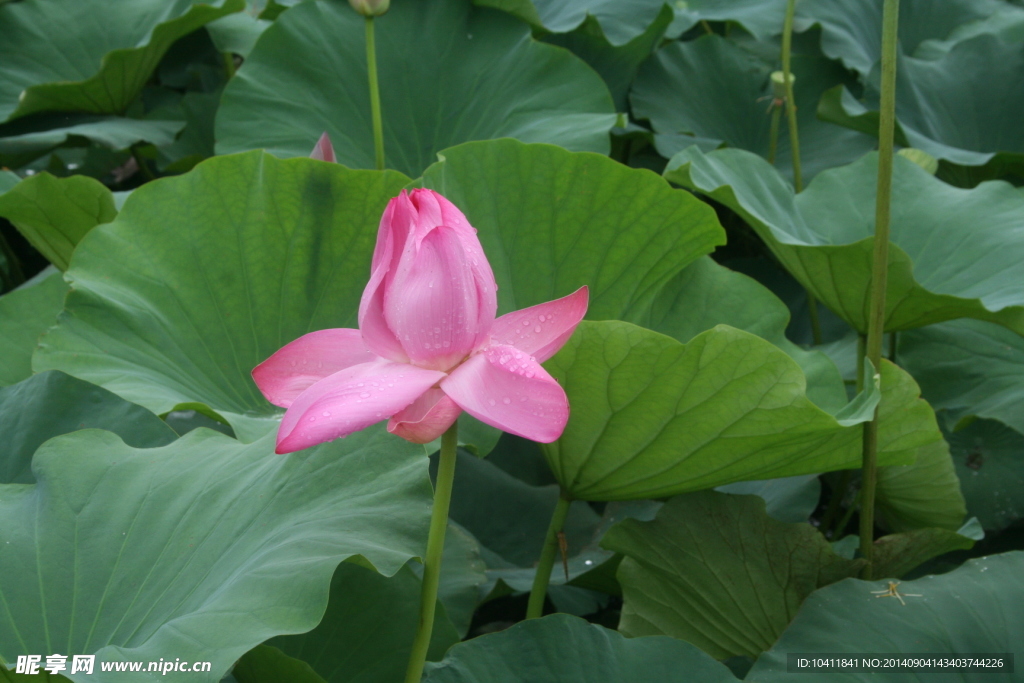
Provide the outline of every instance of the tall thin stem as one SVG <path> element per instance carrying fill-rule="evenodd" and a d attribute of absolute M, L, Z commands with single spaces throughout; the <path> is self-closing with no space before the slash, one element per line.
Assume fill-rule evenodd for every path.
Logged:
<path fill-rule="evenodd" d="M 782 108 L 773 104 L 770 123 L 768 162 L 774 166 L 777 149 L 778 135 L 782 110 Z"/>
<path fill-rule="evenodd" d="M 891 191 L 892 185 L 895 109 L 896 59 L 899 0 L 885 0 L 883 8 L 879 149 L 874 246 L 870 304 L 866 348 L 867 356 L 877 370 L 881 369 L 882 347 L 885 320 Z M 862 575 L 869 580 L 872 575 L 875 490 L 877 475 L 878 412 L 876 407 L 875 418 L 864 426 L 862 480 L 862 500 L 860 520 L 860 545 L 862 554 L 867 561 Z"/>
<path fill-rule="evenodd" d="M 373 16 L 367 16 L 365 21 L 368 76 L 374 139 L 376 170 L 384 170 L 385 166 L 383 131 L 378 79 Z"/>
<path fill-rule="evenodd" d="M 457 457 L 457 421 L 443 434 L 436 480 L 432 513 L 422 580 L 420 615 L 417 632 L 415 636 L 405 679 L 406 683 L 417 683 L 421 680 L 431 639 L 439 582 L 443 550 Z"/>
<path fill-rule="evenodd" d="M 788 0 L 784 21 L 782 41 L 782 67 L 785 92 L 784 101 L 791 149 L 794 185 L 795 192 L 800 193 L 803 189 L 796 103 L 794 93 L 794 81 L 791 68 L 792 38 L 796 0 Z M 817 298 L 807 289 L 807 300 L 814 345 L 822 344 L 822 337 Z"/>
<path fill-rule="evenodd" d="M 558 549 L 558 535 L 562 530 L 570 507 L 571 501 L 563 495 L 560 495 L 552 516 L 538 563 L 527 606 L 526 619 L 532 619 L 542 616 L 547 590 Z"/>
<path fill-rule="evenodd" d="M 782 67 L 786 91 L 785 104 L 793 163 L 794 187 L 797 193 L 802 192 L 802 177 L 801 173 L 798 128 L 796 116 L 796 104 L 794 99 L 793 82 L 791 71 L 792 34 L 795 9 L 795 0 L 788 0 L 783 30 L 782 45 Z"/>

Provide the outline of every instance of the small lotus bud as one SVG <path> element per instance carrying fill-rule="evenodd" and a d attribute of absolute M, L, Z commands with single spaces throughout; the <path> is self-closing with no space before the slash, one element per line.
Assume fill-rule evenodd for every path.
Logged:
<path fill-rule="evenodd" d="M 776 99 L 785 99 L 787 94 L 786 89 L 785 75 L 783 71 L 775 71 L 771 73 L 770 78 L 772 89 L 772 96 Z M 795 85 L 795 76 L 790 72 L 790 84 Z"/>
<path fill-rule="evenodd" d="M 368 17 L 373 17 L 383 15 L 389 10 L 390 0 L 348 0 L 353 9 L 362 15 Z"/>
<path fill-rule="evenodd" d="M 915 148 L 903 148 L 898 151 L 897 154 L 911 161 L 919 166 L 932 175 L 936 174 L 938 167 L 938 161 L 925 151 Z"/>

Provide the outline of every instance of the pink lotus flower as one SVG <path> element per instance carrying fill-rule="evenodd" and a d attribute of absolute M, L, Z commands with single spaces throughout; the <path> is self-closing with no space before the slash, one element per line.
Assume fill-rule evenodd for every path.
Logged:
<path fill-rule="evenodd" d="M 416 189 L 392 199 L 381 220 L 369 280 L 361 299 L 358 329 L 328 329 L 306 334 L 282 348 L 252 371 L 256 383 L 270 403 L 287 408 L 277 436 L 277 453 L 288 453 L 351 434 L 387 417 L 389 431 L 415 443 L 426 443 L 440 436 L 464 410 L 482 421 L 510 433 L 543 443 L 557 440 L 567 423 L 569 408 L 563 388 L 539 365 L 562 348 L 586 312 L 589 292 L 585 286 L 569 296 L 495 318 L 497 303 L 495 278 L 474 229 L 460 211 L 444 197 L 428 189 Z"/>

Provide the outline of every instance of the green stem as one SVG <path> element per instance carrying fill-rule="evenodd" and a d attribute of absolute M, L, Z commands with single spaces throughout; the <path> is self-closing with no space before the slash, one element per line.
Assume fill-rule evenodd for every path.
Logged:
<path fill-rule="evenodd" d="M 779 126 L 782 112 L 782 108 L 773 104 L 770 125 L 769 147 L 768 160 L 770 164 L 774 165 L 776 156 Z"/>
<path fill-rule="evenodd" d="M 836 521 L 836 517 L 841 509 L 841 504 L 849 487 L 850 480 L 852 475 L 850 470 L 844 470 L 835 488 L 832 492 L 829 504 L 819 526 L 820 532 L 828 538 L 832 524 Z"/>
<path fill-rule="evenodd" d="M 822 335 L 818 307 L 818 302 L 815 296 L 807 289 L 807 300 L 808 308 L 812 331 L 813 345 L 822 345 Z"/>
<path fill-rule="evenodd" d="M 857 340 L 856 363 L 856 392 L 859 394 L 864 388 L 864 380 L 863 375 L 865 354 L 866 340 L 864 335 L 858 334 Z"/>
<path fill-rule="evenodd" d="M 833 537 L 839 537 L 847 526 L 853 514 L 858 508 L 861 498 L 860 492 L 858 494 L 854 501 L 847 510 L 837 525 L 834 531 Z"/>
<path fill-rule="evenodd" d="M 365 21 L 366 33 L 366 42 L 368 73 L 375 152 L 376 170 L 384 170 L 385 165 L 383 131 L 377 69 L 374 29 L 374 16 L 367 16 Z"/>
<path fill-rule="evenodd" d="M 406 683 L 420 683 L 432 634 L 446 528 L 457 459 L 458 427 L 456 422 L 443 434 L 434 495 L 434 499 L 422 582 L 420 616 L 405 679 Z"/>
<path fill-rule="evenodd" d="M 148 165 L 146 161 L 142 156 L 138 148 L 138 143 L 131 145 L 130 150 L 132 155 L 136 162 L 138 167 L 144 178 L 148 181 L 156 179 L 155 175 Z"/>
<path fill-rule="evenodd" d="M 700 22 L 702 27 L 705 31 L 707 35 L 715 35 L 713 30 L 707 20 L 702 19 Z"/>
<path fill-rule="evenodd" d="M 233 53 L 229 52 L 222 53 L 226 76 L 229 81 L 235 74 L 236 72 Z"/>
<path fill-rule="evenodd" d="M 559 498 L 553 513 L 536 570 L 534 579 L 529 598 L 526 615 L 526 619 L 532 619 L 542 616 L 547 590 L 558 549 L 558 535 L 562 530 L 570 507 L 571 501 L 562 494 Z"/>
<path fill-rule="evenodd" d="M 892 177 L 895 110 L 896 61 L 899 0 L 885 0 L 883 10 L 879 147 L 874 246 L 870 304 L 866 348 L 867 356 L 877 371 L 881 368 L 882 342 L 884 332 Z M 862 577 L 870 580 L 872 576 L 875 490 L 877 473 L 878 408 L 873 419 L 864 426 L 860 529 L 861 552 L 867 561 Z"/>
<path fill-rule="evenodd" d="M 795 7 L 795 0 L 788 0 L 783 30 L 782 49 L 782 63 L 786 93 L 785 104 L 793 162 L 794 184 L 795 191 L 798 193 L 802 191 L 802 179 L 800 161 L 799 141 L 796 114 L 796 107 L 793 90 L 793 80 L 791 76 L 791 56 L 792 36 Z"/>

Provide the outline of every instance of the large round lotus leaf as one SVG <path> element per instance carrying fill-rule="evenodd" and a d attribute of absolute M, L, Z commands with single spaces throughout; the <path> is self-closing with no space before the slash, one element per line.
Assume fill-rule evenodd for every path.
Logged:
<path fill-rule="evenodd" d="M 0 460 L 0 484 L 34 482 L 30 467 L 33 455 L 39 446 L 50 438 L 87 428 L 106 429 L 119 435 L 128 445 L 139 448 L 163 446 L 178 438 L 173 430 L 155 415 L 137 405 L 127 402 L 109 391 L 57 371 L 38 374 L 12 386 L 0 389 L 0 432 L 4 437 Z"/>
<path fill-rule="evenodd" d="M 976 420 L 965 428 L 947 435 L 956 469 L 969 514 L 976 516 L 985 529 L 998 531 L 1024 518 L 1024 435 L 994 420 Z"/>
<path fill-rule="evenodd" d="M 786 0 L 694 0 L 669 2 L 665 0 L 473 0 L 476 4 L 495 7 L 514 14 L 537 28 L 554 33 L 567 33 L 577 28 L 592 19 L 611 45 L 620 46 L 633 40 L 654 23 L 663 7 L 670 6 L 675 16 L 668 33 L 672 36 L 679 36 L 702 21 L 731 22 L 738 24 L 759 40 L 782 32 Z"/>
<path fill-rule="evenodd" d="M 107 0 L 28 0 L 0 6 L 0 26 L 4 27 L 4 40 L 0 42 L 0 121 L 42 111 L 73 111 L 103 114 L 121 114 L 139 94 L 166 51 L 178 39 L 200 28 L 208 22 L 244 8 L 244 0 L 212 0 L 206 5 L 194 0 L 135 0 L 118 3 L 115 8 Z"/>
<path fill-rule="evenodd" d="M 830 58 L 842 60 L 847 67 L 867 76 L 881 57 L 882 13 L 883 0 L 814 0 L 798 4 L 796 19 L 798 30 L 805 30 L 816 24 L 821 27 L 821 48 Z M 902 0 L 899 7 L 899 46 L 904 54 L 913 55 L 924 42 L 945 39 L 959 27 L 979 22 L 997 13 L 1024 13 L 998 0 Z"/>
<path fill-rule="evenodd" d="M 492 7 L 511 13 L 538 28 L 553 33 L 568 33 L 580 27 L 591 17 L 611 45 L 618 47 L 630 42 L 642 34 L 656 21 L 666 4 L 666 0 L 473 0 L 476 5 Z"/>
<path fill-rule="evenodd" d="M 287 456 L 275 455 L 273 435 L 248 445 L 208 430 L 197 430 L 162 448 L 133 449 L 109 432 L 86 430 L 47 441 L 34 456 L 35 485 L 0 485 L 0 658 L 13 663 L 18 655 L 63 652 L 97 655 L 97 663 L 107 661 L 155 661 L 172 653 L 183 660 L 212 662 L 211 672 L 191 678 L 203 683 L 216 683 L 240 656 L 271 636 L 312 630 L 324 613 L 332 574 L 341 560 L 358 555 L 386 575 L 395 574 L 410 558 L 421 554 L 428 522 L 431 492 L 422 450 L 377 428 L 357 433 L 342 441 Z M 85 683 L 98 677 L 78 674 L 72 679 Z"/>
<path fill-rule="evenodd" d="M 1019 88 L 1008 88 L 1003 84 L 1020 82 L 1024 75 L 1024 44 L 1019 40 L 1008 41 L 992 34 L 982 34 L 956 43 L 933 60 L 905 57 L 899 61 L 896 99 L 897 141 L 901 144 L 921 149 L 938 159 L 960 166 L 985 168 L 989 175 L 1011 172 L 1024 175 L 1024 132 L 1014 121 L 1016 114 L 1024 108 L 1024 95 Z M 879 92 L 869 88 L 863 101 L 858 101 L 845 89 L 837 88 L 824 95 L 819 115 L 831 121 L 877 136 Z"/>
<path fill-rule="evenodd" d="M 640 70 L 631 93 L 634 115 L 652 122 L 657 150 L 668 159 L 694 143 L 712 147 L 723 145 L 745 149 L 767 158 L 770 152 L 771 90 L 769 75 L 778 65 L 755 56 L 735 43 L 710 34 L 688 42 L 673 42 L 656 52 Z M 801 153 L 802 176 L 806 180 L 823 170 L 848 163 L 874 148 L 876 142 L 871 136 L 822 121 L 814 113 L 823 92 L 839 83 L 852 83 L 850 76 L 838 63 L 817 55 L 798 55 L 793 60 L 794 87 Z M 788 127 L 784 122 L 780 125 L 775 164 L 788 177 L 792 177 L 793 169 Z"/>
<path fill-rule="evenodd" d="M 52 268 L 19 288 L 0 297 L 0 385 L 4 386 L 14 384 L 32 376 L 31 358 L 41 335 L 56 322 L 57 315 L 61 311 L 68 288 L 59 272 L 51 272 Z"/>
<path fill-rule="evenodd" d="M 1024 601 L 1024 553 L 1013 552 L 970 560 L 954 571 L 902 583 L 896 586 L 904 604 L 894 597 L 877 598 L 889 588 L 889 581 L 868 582 L 850 578 L 812 593 L 792 623 L 771 650 L 761 655 L 745 679 L 751 683 L 773 683 L 795 679 L 787 669 L 787 653 L 868 653 L 961 655 L 971 653 L 1006 653 L 1018 651 L 1024 639 L 1024 614 L 1019 607 Z M 840 683 L 872 683 L 883 679 L 889 681 L 946 680 L 967 683 L 1012 682 L 1019 676 L 984 669 L 943 674 L 920 674 L 909 672 L 880 676 L 878 672 L 862 673 L 834 672 L 804 675 L 814 679 Z"/>
<path fill-rule="evenodd" d="M 499 285 L 499 312 L 516 310 L 564 296 L 587 284 L 590 294 L 588 319 L 636 319 L 643 316 L 661 287 L 682 268 L 726 241 L 713 209 L 687 193 L 676 190 L 650 171 L 628 168 L 601 155 L 572 153 L 551 145 L 527 145 L 511 140 L 468 143 L 445 151 L 441 160 L 425 171 L 422 184 L 442 193 L 462 209 L 476 228 Z"/>
<path fill-rule="evenodd" d="M 899 334 L 898 353 L 899 362 L 919 381 L 923 395 L 936 409 L 946 413 L 951 425 L 971 415 L 998 420 L 1024 434 L 1024 337 L 990 323 L 968 320 L 959 320 Z"/>
<path fill-rule="evenodd" d="M 722 324 L 755 334 L 777 346 L 799 364 L 807 379 L 807 396 L 817 405 L 828 412 L 835 413 L 848 402 L 843 379 L 834 363 L 821 352 L 804 350 L 786 338 L 786 329 L 790 321 L 790 312 L 787 306 L 768 289 L 753 279 L 718 264 L 710 257 L 704 257 L 685 268 L 662 289 L 653 305 L 649 316 L 639 322 L 645 327 L 670 336 L 685 344 L 699 334 Z"/>
<path fill-rule="evenodd" d="M 667 5 L 663 5 L 661 11 L 646 30 L 622 45 L 613 45 L 607 38 L 598 19 L 590 16 L 580 25 L 568 33 L 553 33 L 542 36 L 545 42 L 566 48 L 582 59 L 603 77 L 611 93 L 617 111 L 628 111 L 628 92 L 640 66 L 662 40 L 674 14 Z"/>
<path fill-rule="evenodd" d="M 703 683 L 735 683 L 736 679 L 726 667 L 688 643 L 668 637 L 627 638 L 616 632 L 569 615 L 558 614 L 519 623 L 499 633 L 482 636 L 454 646 L 442 662 L 428 665 L 424 683 L 519 683 L 525 681 L 557 681 L 561 683 L 680 683 L 696 681 Z"/>
<path fill-rule="evenodd" d="M 845 559 L 836 554 L 822 534 L 808 523 L 783 523 L 767 516 L 764 501 L 755 496 L 702 491 L 675 497 L 664 505 L 653 521 L 625 520 L 608 531 L 602 545 L 626 556 L 616 572 L 625 598 L 619 630 L 630 636 L 669 635 L 693 643 L 718 659 L 741 655 L 752 657 L 769 648 L 790 622 L 806 597 L 819 587 L 857 574 L 864 561 Z"/>
<path fill-rule="evenodd" d="M 281 636 L 270 640 L 267 644 L 306 663 L 328 683 L 370 683 L 401 680 L 407 666 L 419 618 L 421 582 L 408 565 L 389 578 L 358 564 L 346 562 L 339 565 L 332 578 L 328 605 L 317 627 L 307 633 Z M 461 639 L 441 607 L 436 611 L 428 659 L 435 661 L 441 659 L 448 648 Z M 289 680 L 278 679 L 275 683 L 293 683 Z"/>
<path fill-rule="evenodd" d="M 510 137 L 532 142 L 552 142 L 570 149 L 608 153 L 609 131 L 616 121 L 611 97 L 599 76 L 569 52 L 532 40 L 527 26 L 500 11 L 473 7 L 464 0 L 393 0 L 389 13 L 375 21 L 385 147 L 387 166 L 415 176 L 435 160 L 437 151 L 470 140 Z M 339 162 L 354 168 L 373 168 L 375 163 L 365 56 L 364 19 L 344 3 L 313 1 L 291 8 L 263 33 L 245 63 L 226 88 L 216 122 L 217 152 L 222 153 L 263 148 L 279 156 L 307 156 L 325 129 L 330 135 Z"/>
<path fill-rule="evenodd" d="M 76 115 L 54 115 L 35 116 L 0 125 L 0 161 L 3 165 L 18 168 L 66 143 L 79 144 L 93 142 L 113 150 L 123 150 L 138 142 L 147 142 L 157 145 L 170 145 L 186 123 L 182 121 L 168 120 L 135 119 L 116 116 Z"/>
<path fill-rule="evenodd" d="M 240 438 L 248 441 L 275 427 L 280 410 L 266 402 L 251 379 L 251 370 L 283 345 L 312 330 L 336 327 L 355 327 L 358 304 L 367 276 L 377 226 L 385 205 L 409 180 L 396 172 L 359 171 L 308 159 L 279 160 L 260 151 L 247 154 L 211 159 L 185 175 L 146 184 L 133 193 L 114 222 L 93 229 L 78 246 L 67 276 L 73 287 L 57 327 L 45 336 L 34 360 L 36 370 L 59 369 L 102 386 L 157 413 L 164 414 L 180 404 L 202 403 L 226 418 Z"/>
<path fill-rule="evenodd" d="M 965 501 L 949 449 L 945 441 L 937 441 L 919 448 L 915 462 L 910 465 L 878 468 L 876 502 L 880 526 L 888 530 L 899 532 L 932 527 L 952 531 L 960 528 L 967 513 Z"/>
<path fill-rule="evenodd" d="M 890 256 L 885 331 L 905 330 L 955 318 L 968 317 L 991 320 L 1024 335 L 1024 226 L 1019 219 L 1024 209 L 1024 196 L 1005 182 L 988 182 L 970 190 L 951 187 L 900 156 L 894 166 Z M 866 332 L 871 272 L 877 166 L 875 152 L 848 166 L 821 173 L 799 196 L 768 162 L 746 151 L 725 149 L 705 154 L 693 146 L 671 159 L 665 177 L 732 207 L 754 229 L 793 276 L 828 307 L 857 330 Z"/>
<path fill-rule="evenodd" d="M 566 430 L 557 442 L 543 445 L 544 454 L 563 489 L 572 497 L 588 500 L 619 500 L 662 497 L 741 481 L 779 477 L 857 467 L 861 457 L 861 423 L 870 418 L 877 404 L 881 421 L 879 457 L 880 464 L 905 464 L 912 461 L 918 447 L 941 439 L 930 407 L 916 397 L 917 388 L 910 377 L 886 361 L 881 368 L 881 402 L 877 391 L 864 392 L 834 416 L 819 408 L 806 397 L 804 376 L 795 362 L 775 346 L 751 334 L 721 325 L 701 334 L 686 344 L 625 322 L 583 322 L 564 348 L 545 365 L 562 384 L 573 408 Z"/>
<path fill-rule="evenodd" d="M 60 270 L 66 269 L 75 246 L 87 232 L 98 224 L 108 222 L 117 215 L 112 191 L 95 179 L 82 175 L 58 178 L 44 172 L 29 177 L 0 197 L 0 216 L 11 222 L 32 245 Z"/>

